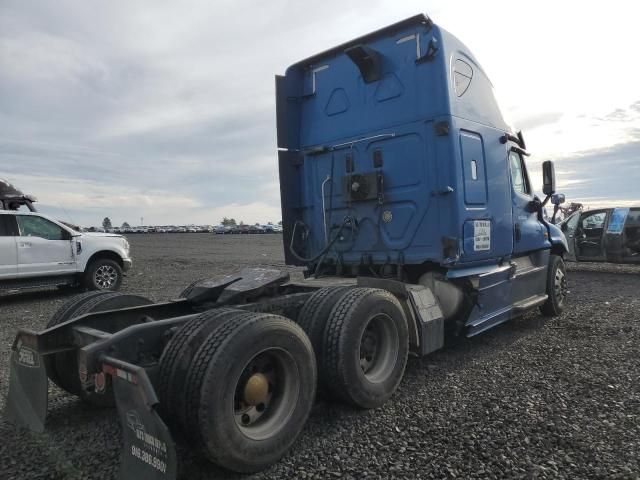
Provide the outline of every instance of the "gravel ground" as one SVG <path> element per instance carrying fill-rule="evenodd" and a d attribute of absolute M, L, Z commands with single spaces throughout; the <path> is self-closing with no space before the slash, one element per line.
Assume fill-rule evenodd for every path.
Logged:
<path fill-rule="evenodd" d="M 272 468 L 252 476 L 232 475 L 183 450 L 179 451 L 181 479 L 239 478 L 607 478 L 640 478 L 640 267 L 589 264 L 569 266 L 571 295 L 564 315 L 549 321 L 534 313 L 422 359 L 410 359 L 399 391 L 381 410 L 359 411 L 342 405 L 318 401 L 303 434 L 290 454 Z M 51 386 L 47 432 L 40 436 L 18 430 L 0 421 L 0 479 L 117 478 L 121 430 L 114 411 L 92 411 L 67 394 Z M 123 291 L 144 294 L 157 301 L 172 298 L 194 279 L 232 272 L 239 267 L 256 264 L 282 266 L 281 236 L 215 236 L 200 234 L 131 236 L 135 267 L 125 281 Z M 50 316 L 70 295 L 47 291 L 0 298 L 0 409 L 7 391 L 9 351 L 16 327 L 42 328 Z"/>

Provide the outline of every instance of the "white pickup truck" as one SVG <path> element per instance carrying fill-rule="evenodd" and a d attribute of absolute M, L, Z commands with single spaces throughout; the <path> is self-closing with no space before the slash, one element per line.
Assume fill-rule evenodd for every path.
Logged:
<path fill-rule="evenodd" d="M 0 209 L 0 291 L 37 288 L 53 286 L 76 286 L 80 285 L 92 290 L 117 290 L 122 283 L 123 273 L 131 267 L 129 242 L 121 235 L 102 233 L 87 233 L 79 232 L 57 221 L 37 212 L 31 212 Z"/>

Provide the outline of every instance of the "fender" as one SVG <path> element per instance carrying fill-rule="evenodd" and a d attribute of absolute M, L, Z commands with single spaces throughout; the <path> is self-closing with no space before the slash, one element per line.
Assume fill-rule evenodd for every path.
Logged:
<path fill-rule="evenodd" d="M 561 229 L 557 226 L 546 221 L 545 222 L 549 236 L 549 240 L 552 246 L 551 249 L 553 254 L 559 254 L 563 256 L 569 251 L 567 241 L 565 236 Z"/>

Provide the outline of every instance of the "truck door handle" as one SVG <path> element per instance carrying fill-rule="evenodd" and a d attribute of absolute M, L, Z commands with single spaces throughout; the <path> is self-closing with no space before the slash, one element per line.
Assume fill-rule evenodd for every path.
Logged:
<path fill-rule="evenodd" d="M 19 242 L 19 247 L 22 248 L 28 248 L 32 246 L 32 243 L 30 242 Z"/>
<path fill-rule="evenodd" d="M 521 227 L 519 223 L 517 223 L 514 225 L 515 233 L 515 239 L 516 241 L 520 241 L 521 239 Z"/>

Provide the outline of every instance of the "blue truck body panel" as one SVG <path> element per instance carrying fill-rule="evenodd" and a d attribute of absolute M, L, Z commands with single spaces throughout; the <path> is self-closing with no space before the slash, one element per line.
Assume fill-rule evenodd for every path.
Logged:
<path fill-rule="evenodd" d="M 283 77 L 277 77 L 278 137 L 286 260 L 291 264 L 313 263 L 334 238 L 326 257 L 341 265 L 405 265 L 430 263 L 451 268 L 492 264 L 543 249 L 548 249 L 562 237 L 527 207 L 534 196 L 515 193 L 509 171 L 509 156 L 513 145 L 503 137 L 513 133 L 502 116 L 487 75 L 467 47 L 424 15 L 416 16 L 290 66 Z M 310 262 L 290 254 L 290 243 Z"/>

